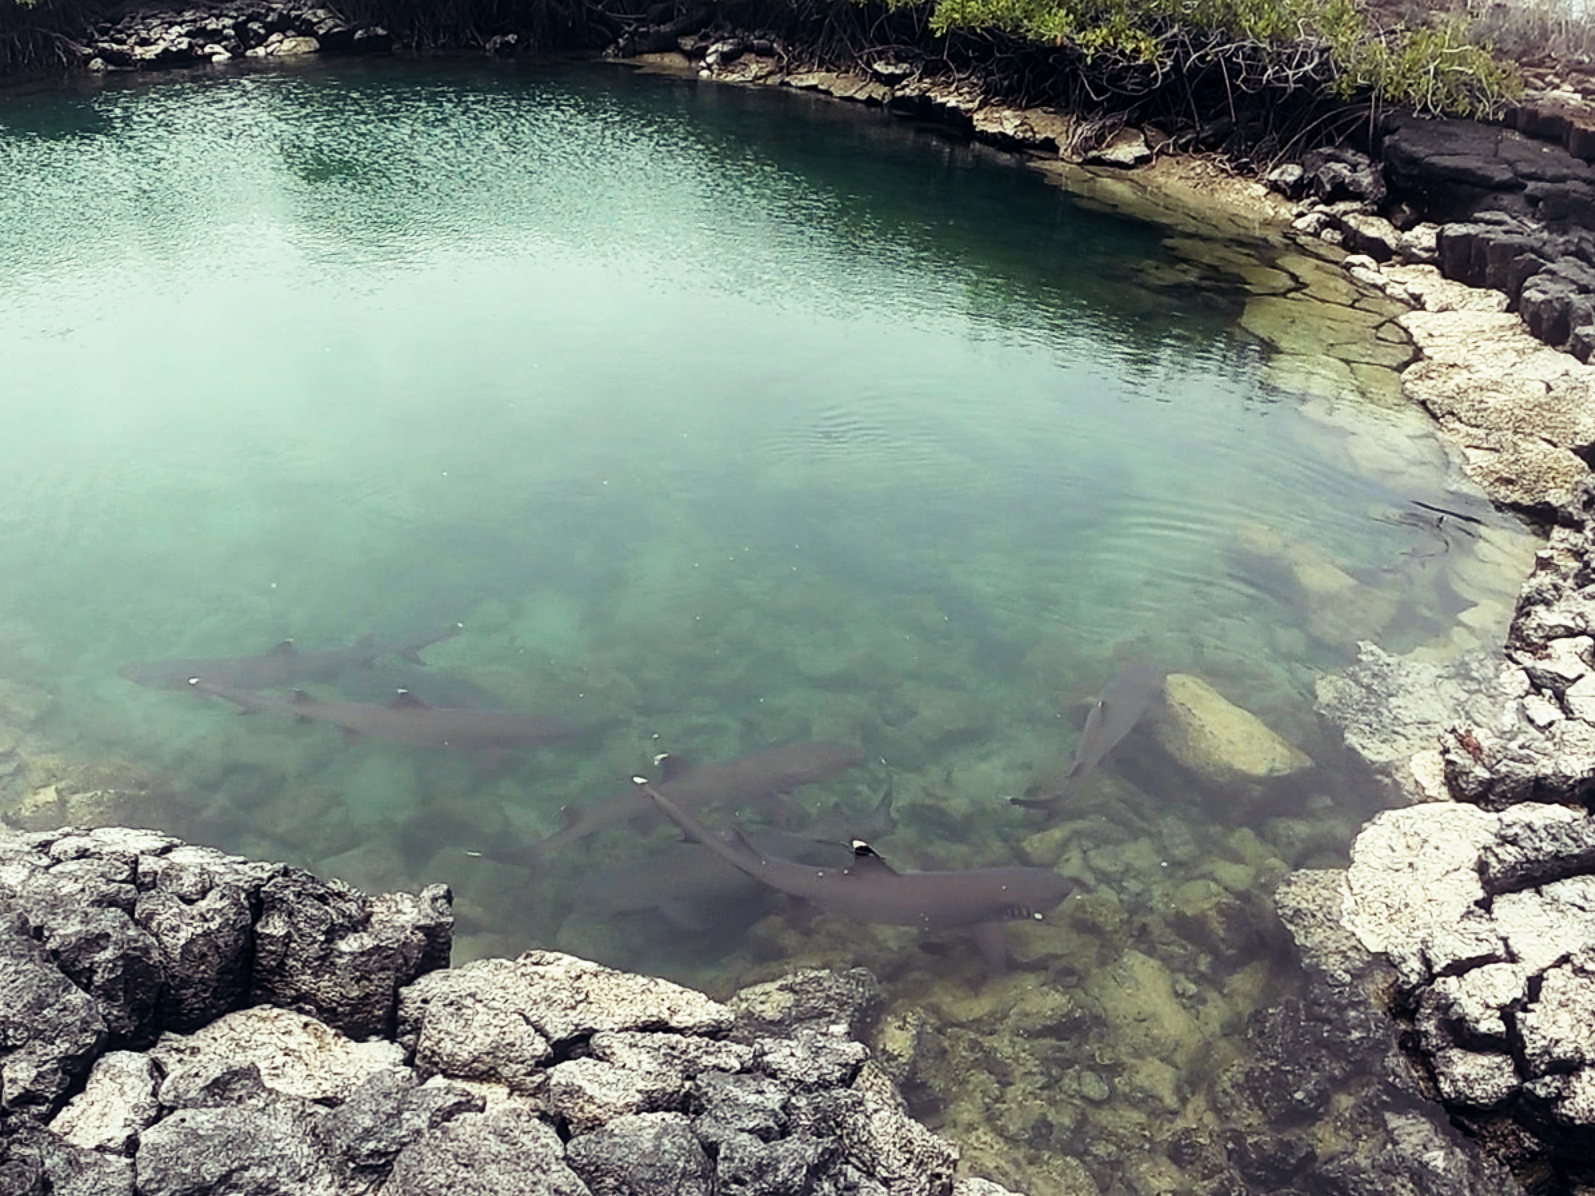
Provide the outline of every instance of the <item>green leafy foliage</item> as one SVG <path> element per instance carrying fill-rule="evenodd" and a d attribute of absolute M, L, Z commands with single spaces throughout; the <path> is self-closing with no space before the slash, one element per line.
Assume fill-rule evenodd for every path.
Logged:
<path fill-rule="evenodd" d="M 932 0 L 931 27 L 938 36 L 954 31 L 994 32 L 1037 43 L 1073 49 L 1089 63 L 1102 57 L 1164 69 L 1182 69 L 1193 60 L 1244 59 L 1249 74 L 1292 86 L 1313 86 L 1343 98 L 1365 97 L 1382 103 L 1405 103 L 1427 111 L 1464 115 L 1489 113 L 1522 87 L 1514 66 L 1496 59 L 1489 46 L 1471 40 L 1466 19 L 1415 28 L 1370 29 L 1356 0 Z M 909 7 L 918 0 L 888 0 L 895 7 Z M 1269 62 L 1291 64 L 1269 75 Z"/>

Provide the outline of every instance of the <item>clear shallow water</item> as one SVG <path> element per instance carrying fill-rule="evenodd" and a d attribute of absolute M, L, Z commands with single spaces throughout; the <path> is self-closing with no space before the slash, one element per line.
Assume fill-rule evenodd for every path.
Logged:
<path fill-rule="evenodd" d="M 1001 863 L 1040 823 L 1001 802 L 1066 760 L 1087 702 L 1125 660 L 1198 674 L 1325 765 L 1260 806 L 1196 791 L 1138 730 L 1103 769 L 1078 821 L 1074 863 L 1128 912 L 1124 941 L 1186 984 L 1216 984 L 1234 1007 L 1215 1035 L 1280 982 L 1276 939 L 1215 956 L 1156 920 L 1179 885 L 1227 877 L 1230 891 L 1262 893 L 1279 866 L 1332 862 L 1370 806 L 1310 713 L 1313 679 L 1372 637 L 1397 650 L 1449 643 L 1464 610 L 1482 635 L 1505 614 L 1522 539 L 1449 481 L 1443 452 L 1412 421 L 1342 401 L 1333 412 L 1278 384 L 1265 347 L 1238 329 L 1244 289 L 1175 257 L 1156 228 L 1087 210 L 1010 160 L 843 106 L 609 70 L 353 65 L 0 98 L 0 342 L 7 420 L 0 461 L 0 670 L 23 741 L 1 767 L 10 802 L 46 786 L 123 789 L 139 815 L 237 851 L 291 860 L 374 887 L 446 879 L 460 894 L 462 955 L 552 943 L 709 982 L 782 970 L 792 958 L 867 964 L 918 997 L 971 961 L 923 952 L 904 934 L 777 923 L 700 942 L 656 917 L 593 918 L 571 908 L 579 879 L 600 863 L 637 857 L 637 828 L 624 828 L 530 876 L 466 857 L 460 847 L 529 841 L 559 825 L 558 808 L 612 795 L 661 748 L 709 760 L 808 735 L 849 739 L 890 760 L 900 828 L 886 843 L 907 863 Z M 129 661 L 347 644 L 368 632 L 399 641 L 460 621 L 465 633 L 428 651 L 426 674 L 387 661 L 353 696 L 379 698 L 398 684 L 478 685 L 463 698 L 591 721 L 591 737 L 497 759 L 386 744 L 130 686 L 116 672 Z M 879 765 L 803 794 L 815 825 L 872 802 L 885 777 Z M 1088 966 L 1041 957 L 1041 973 L 1089 986 Z M 1417 502 L 1501 527 L 1437 520 Z M 1106 942 L 1097 907 L 1079 933 Z M 1398 467 L 1366 469 L 1371 442 Z M 1131 1120 L 1090 1131 L 1135 1137 Z"/>

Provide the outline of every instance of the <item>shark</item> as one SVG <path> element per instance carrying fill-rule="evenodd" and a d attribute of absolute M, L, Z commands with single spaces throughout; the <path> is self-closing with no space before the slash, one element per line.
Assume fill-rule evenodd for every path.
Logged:
<path fill-rule="evenodd" d="M 356 669 L 368 669 L 382 656 L 395 655 L 418 666 L 424 664 L 419 653 L 431 645 L 461 635 L 462 625 L 457 624 L 411 642 L 394 645 L 380 644 L 374 635 L 367 635 L 354 645 L 327 649 L 300 650 L 293 639 L 282 640 L 268 651 L 252 655 L 205 658 L 176 658 L 129 664 L 117 670 L 124 679 L 144 687 L 171 690 L 187 690 L 191 678 L 200 677 L 213 684 L 244 690 L 284 688 L 318 682 L 331 682 Z"/>
<path fill-rule="evenodd" d="M 626 914 L 654 910 L 679 929 L 700 934 L 731 920 L 747 924 L 764 913 L 762 898 L 774 892 L 700 845 L 684 839 L 666 845 L 664 849 L 587 874 L 573 890 L 572 899 L 578 909 L 605 914 Z M 846 838 L 771 829 L 752 832 L 748 837 L 760 852 L 805 864 L 844 867 L 853 854 Z M 847 823 L 856 835 L 872 837 L 889 834 L 897 824 L 892 810 L 894 782 L 888 769 L 888 779 L 873 809 L 847 814 Z"/>
<path fill-rule="evenodd" d="M 353 733 L 410 745 L 497 749 L 529 746 L 550 739 L 578 734 L 587 729 L 577 722 L 555 716 L 539 716 L 501 710 L 429 706 L 403 689 L 386 705 L 318 699 L 299 689 L 288 695 L 257 693 L 196 676 L 188 681 L 193 692 L 229 701 L 248 714 L 269 711 L 290 714 L 298 719 L 325 722 Z"/>
<path fill-rule="evenodd" d="M 910 926 L 926 931 L 971 929 L 990 969 L 997 972 L 1006 966 L 1007 954 L 1002 932 L 1004 924 L 1016 921 L 1039 921 L 1073 892 L 1073 883 L 1047 868 L 1011 866 L 948 871 L 898 872 L 863 839 L 852 840 L 852 860 L 844 867 L 818 867 L 769 855 L 738 829 L 727 839 L 711 833 L 660 788 L 644 778 L 635 778 L 638 787 L 685 836 L 722 860 L 771 888 L 812 903 L 831 914 L 869 923 Z"/>
<path fill-rule="evenodd" d="M 1022 807 L 1056 812 L 1069 802 L 1087 777 L 1116 745 L 1135 727 L 1151 707 L 1163 699 L 1166 671 L 1154 665 L 1136 663 L 1125 666 L 1109 682 L 1091 709 L 1076 745 L 1072 762 L 1056 793 L 1043 797 L 1009 798 L 1011 803 Z"/>
<path fill-rule="evenodd" d="M 656 758 L 665 770 L 659 788 L 686 809 L 735 802 L 753 802 L 786 795 L 799 786 L 830 779 L 863 762 L 863 752 L 851 744 L 828 741 L 797 741 L 748 753 L 729 761 L 695 766 L 669 755 Z M 548 837 L 524 847 L 471 852 L 497 862 L 521 866 L 535 866 L 555 851 L 614 825 L 654 813 L 652 801 L 634 787 L 627 793 L 596 805 L 565 809 L 565 826 Z"/>

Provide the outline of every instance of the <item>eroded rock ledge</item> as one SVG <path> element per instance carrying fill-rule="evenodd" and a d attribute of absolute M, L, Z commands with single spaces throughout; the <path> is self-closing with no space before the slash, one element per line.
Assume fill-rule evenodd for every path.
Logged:
<path fill-rule="evenodd" d="M 1388 959 L 1395 973 L 1381 1002 L 1410 1028 L 1406 1043 L 1453 1114 L 1535 1185 L 1566 1191 L 1595 1181 L 1595 819 L 1589 810 L 1595 784 L 1595 575 L 1595 484 L 1584 482 L 1569 507 L 1574 523 L 1554 530 L 1522 592 L 1504 655 L 1479 651 L 1442 663 L 1392 656 L 1368 644 L 1357 667 L 1320 683 L 1319 707 L 1396 796 L 1419 804 L 1385 812 L 1358 834 L 1349 869 L 1320 890 L 1323 919 L 1354 936 L 1362 951 Z M 1298 933 L 1309 958 L 1322 950 Z"/>
<path fill-rule="evenodd" d="M 672 984 L 541 950 L 447 969 L 453 918 L 447 889 L 371 897 L 282 865 L 254 863 L 145 831 L 108 828 L 0 835 L 0 1191 L 68 1196 L 191 1196 L 214 1192 L 293 1196 L 429 1196 L 436 1193 L 680 1196 L 855 1193 L 859 1196 L 1002 1196 L 1007 1190 L 981 1179 L 954 1181 L 958 1150 L 908 1117 L 896 1089 L 859 1039 L 881 1010 L 881 992 L 867 973 L 803 972 L 741 991 L 728 1005 Z"/>

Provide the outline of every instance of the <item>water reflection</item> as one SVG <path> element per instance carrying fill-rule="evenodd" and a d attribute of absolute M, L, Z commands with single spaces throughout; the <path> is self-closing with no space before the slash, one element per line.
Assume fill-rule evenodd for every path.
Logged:
<path fill-rule="evenodd" d="M 1278 354 L 1254 334 L 1280 286 L 1233 254 L 1215 269 L 1150 226 L 1085 210 L 1008 160 L 807 97 L 722 90 L 604 70 L 381 65 L 198 79 L 0 105 L 0 251 L 20 268 L 0 304 L 13 419 L 0 456 L 0 789 L 16 821 L 153 821 L 180 834 L 384 888 L 447 880 L 458 893 L 458 959 L 546 943 L 722 989 L 804 964 L 871 967 L 893 998 L 882 1052 L 907 1092 L 1000 1179 L 1081 1192 L 1183 1126 L 1220 1123 L 1248 1012 L 1295 984 L 1267 892 L 1288 868 L 1336 863 L 1375 799 L 1311 712 L 1313 682 L 1364 639 L 1439 654 L 1498 635 L 1533 541 L 1461 489 L 1419 415 L 1363 400 L 1379 365 Z M 495 862 L 558 831 L 563 810 L 616 796 L 663 751 L 684 762 L 728 762 L 774 744 L 824 740 L 852 744 L 871 762 L 740 811 L 749 829 L 846 840 L 892 799 L 867 836 L 896 868 L 1054 868 L 1078 887 L 1046 922 L 1014 928 L 1012 968 L 993 977 L 965 939 L 824 916 L 760 889 L 696 904 L 615 895 L 679 848 L 646 808 L 542 859 Z M 379 712 L 400 687 L 435 709 L 558 715 L 591 735 L 482 752 L 341 735 L 334 719 L 244 718 L 200 693 L 135 688 L 116 674 L 130 662 L 321 649 L 410 642 L 458 620 L 464 633 L 426 649 L 424 666 L 389 657 L 282 684 Z M 1098 695 L 1136 660 L 1175 675 L 1166 709 L 1137 722 L 1051 819 L 1005 799 L 1058 786 Z M 35 137 L 31 120 L 95 135 Z"/>

